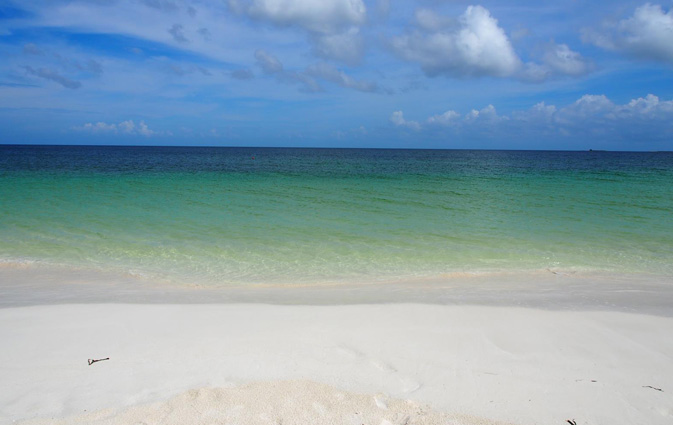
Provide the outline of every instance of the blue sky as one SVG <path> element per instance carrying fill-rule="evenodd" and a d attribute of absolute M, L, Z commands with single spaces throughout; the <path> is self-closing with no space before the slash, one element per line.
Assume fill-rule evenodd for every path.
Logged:
<path fill-rule="evenodd" d="M 2 0 L 0 10 L 0 143 L 99 144 L 454 148 L 673 150 L 673 2 L 649 3 L 638 1 L 597 2 L 530 0 L 466 2 L 459 0 L 79 0 Z"/>

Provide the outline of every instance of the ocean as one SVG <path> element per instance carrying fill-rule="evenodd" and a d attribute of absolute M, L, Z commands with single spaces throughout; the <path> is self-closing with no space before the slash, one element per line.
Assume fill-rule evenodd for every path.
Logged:
<path fill-rule="evenodd" d="M 349 282 L 410 281 L 450 277 L 457 274 L 549 271 L 575 273 L 607 273 L 673 276 L 673 153 L 343 149 L 66 146 L 34 146 L 0 145 L 0 262 L 10 266 L 38 264 L 132 274 L 163 282 L 218 286 L 244 284 L 315 284 Z"/>

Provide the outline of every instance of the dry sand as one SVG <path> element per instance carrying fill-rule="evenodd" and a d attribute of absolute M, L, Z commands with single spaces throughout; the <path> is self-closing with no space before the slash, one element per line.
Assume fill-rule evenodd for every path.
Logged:
<path fill-rule="evenodd" d="M 610 311 L 555 311 L 531 308 L 463 305 L 398 304 L 344 305 L 329 306 L 238 304 L 181 305 L 107 304 L 38 305 L 0 309 L 0 424 L 18 422 L 41 423 L 150 424 L 158 423 L 297 424 L 371 424 L 430 423 L 467 424 L 504 422 L 522 425 L 545 424 L 567 425 L 569 419 L 579 424 L 673 424 L 673 317 Z M 111 358 L 89 366 L 86 359 Z"/>

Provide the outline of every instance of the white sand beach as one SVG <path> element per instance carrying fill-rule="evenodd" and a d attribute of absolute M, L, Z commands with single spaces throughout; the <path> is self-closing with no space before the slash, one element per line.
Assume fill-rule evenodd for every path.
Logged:
<path fill-rule="evenodd" d="M 26 303 L 6 279 L 2 284 L 6 305 L 14 299 L 18 306 L 0 308 L 0 423 L 193 424 L 453 424 L 506 423 L 523 425 L 544 424 L 669 424 L 673 418 L 673 318 L 656 309 L 649 311 L 640 303 L 634 313 L 625 308 L 585 308 L 556 310 L 540 306 L 479 305 L 476 294 L 465 303 L 387 303 L 311 305 L 303 298 L 294 305 L 274 305 L 267 300 L 272 289 L 256 289 L 264 304 L 247 302 L 144 303 L 137 293 L 137 303 L 108 302 Z M 631 292 L 620 292 L 624 306 L 628 303 Z M 60 285 L 61 291 L 74 290 L 79 284 Z M 90 365 L 86 360 L 110 358 Z"/>

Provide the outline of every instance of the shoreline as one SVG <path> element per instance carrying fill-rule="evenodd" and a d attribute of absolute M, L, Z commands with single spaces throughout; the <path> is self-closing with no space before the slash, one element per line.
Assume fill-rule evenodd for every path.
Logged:
<path fill-rule="evenodd" d="M 0 308 L 43 305 L 108 303 L 125 304 L 243 304 L 300 305 L 339 305 L 415 303 L 438 305 L 463 305 L 508 306 L 555 310 L 586 311 L 615 311 L 672 317 L 673 313 L 673 277 L 641 274 L 595 273 L 572 273 L 551 270 L 531 272 L 473 273 L 457 273 L 448 277 L 410 281 L 300 285 L 282 285 L 266 284 L 211 287 L 200 285 L 174 285 L 121 274 L 92 270 L 45 266 L 26 265 L 21 267 L 0 267 Z"/>

